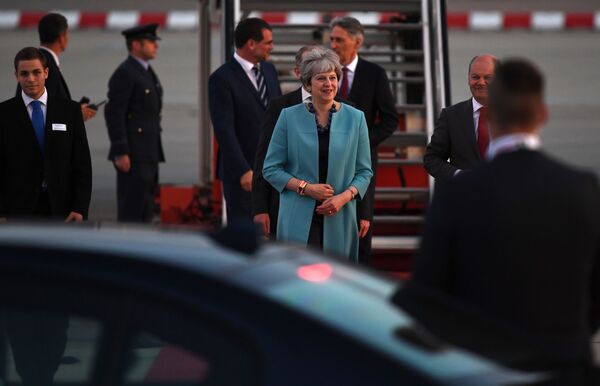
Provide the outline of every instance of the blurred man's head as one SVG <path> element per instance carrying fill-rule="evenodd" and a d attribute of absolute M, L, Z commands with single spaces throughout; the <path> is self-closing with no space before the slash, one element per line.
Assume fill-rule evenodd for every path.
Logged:
<path fill-rule="evenodd" d="M 468 77 L 468 82 L 472 96 L 481 104 L 485 106 L 487 105 L 488 95 L 488 88 L 489 84 L 493 78 L 495 69 L 499 62 L 497 58 L 489 54 L 482 54 L 474 57 L 469 64 Z"/>
<path fill-rule="evenodd" d="M 491 132 L 493 138 L 512 133 L 522 133 L 535 134 L 547 120 L 548 112 L 544 100 L 544 79 L 542 73 L 531 63 L 522 59 L 512 59 L 499 64 L 496 70 L 494 80 L 490 83 L 489 96 L 489 114 L 492 131 Z"/>
<path fill-rule="evenodd" d="M 355 18 L 348 16 L 335 18 L 330 24 L 330 44 L 331 48 L 340 58 L 340 63 L 344 66 L 350 64 L 357 54 L 363 42 L 364 29 L 359 21 Z"/>
<path fill-rule="evenodd" d="M 48 13 L 38 22 L 38 32 L 41 46 L 51 47 L 55 52 L 59 53 L 66 50 L 69 40 L 69 35 L 67 19 L 63 15 L 56 13 Z"/>
<path fill-rule="evenodd" d="M 235 44 L 238 54 L 245 59 L 255 64 L 268 59 L 274 47 L 272 31 L 271 26 L 265 21 L 259 18 L 248 18 L 239 22 L 235 30 L 234 35 Z"/>
<path fill-rule="evenodd" d="M 31 98 L 37 99 L 43 95 L 46 80 L 48 76 L 48 70 L 45 56 L 36 47 L 25 47 L 18 52 L 14 58 L 15 76 L 24 93 Z"/>
<path fill-rule="evenodd" d="M 300 77 L 300 68 L 302 61 L 307 54 L 309 52 L 313 50 L 324 50 L 324 48 L 320 46 L 316 45 L 305 45 L 300 48 L 297 52 L 295 56 L 295 59 L 293 71 L 295 76 L 299 79 Z"/>

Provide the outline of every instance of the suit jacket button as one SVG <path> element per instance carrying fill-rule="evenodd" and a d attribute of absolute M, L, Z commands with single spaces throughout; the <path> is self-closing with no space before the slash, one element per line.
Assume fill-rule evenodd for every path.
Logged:
<path fill-rule="evenodd" d="M 137 130 L 139 134 L 140 133 L 143 131 L 142 128 L 138 128 Z"/>
<path fill-rule="evenodd" d="M 150 93 L 150 90 L 149 89 L 145 89 L 145 93 L 148 94 Z"/>

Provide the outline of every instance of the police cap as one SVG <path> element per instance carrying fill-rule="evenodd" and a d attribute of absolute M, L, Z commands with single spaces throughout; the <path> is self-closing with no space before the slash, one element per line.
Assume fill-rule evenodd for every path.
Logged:
<path fill-rule="evenodd" d="M 153 23 L 149 24 L 140 25 L 121 31 L 122 35 L 127 39 L 139 39 L 160 40 L 160 36 L 157 36 L 156 31 L 159 25 L 158 23 Z"/>

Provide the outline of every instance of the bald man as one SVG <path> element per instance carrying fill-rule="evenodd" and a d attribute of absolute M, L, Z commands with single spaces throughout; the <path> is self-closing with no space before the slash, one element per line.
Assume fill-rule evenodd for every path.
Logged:
<path fill-rule="evenodd" d="M 428 173 L 438 180 L 450 179 L 462 171 L 471 169 L 485 159 L 489 142 L 489 126 L 487 120 L 488 86 L 493 78 L 495 69 L 499 62 L 497 58 L 489 54 L 474 56 L 469 65 L 468 74 L 468 84 L 473 97 L 442 110 L 436 123 L 434 132 L 427 147 L 424 159 L 424 165 Z"/>

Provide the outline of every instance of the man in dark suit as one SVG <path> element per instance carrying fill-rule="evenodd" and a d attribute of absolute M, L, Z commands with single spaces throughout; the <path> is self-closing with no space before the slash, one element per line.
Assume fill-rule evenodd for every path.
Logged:
<path fill-rule="evenodd" d="M 0 179 L 2 183 L 0 191 L 0 217 L 36 217 L 57 218 L 67 221 L 83 221 L 87 216 L 91 193 L 91 161 L 87 139 L 79 105 L 75 102 L 50 95 L 45 88 L 45 81 L 48 75 L 48 69 L 45 64 L 45 58 L 37 48 L 27 47 L 20 51 L 15 58 L 15 74 L 22 89 L 22 94 L 0 104 L 0 111 L 2 118 L 0 125 Z M 33 122 L 41 126 L 32 126 L 32 117 L 39 119 Z"/>
<path fill-rule="evenodd" d="M 279 193 L 263 178 L 262 174 L 263 164 L 275 126 L 280 114 L 283 109 L 303 102 L 311 97 L 310 93 L 301 87 L 296 90 L 274 99 L 269 103 L 262 122 L 260 132 L 260 136 L 253 169 L 252 190 L 252 206 L 254 222 L 260 224 L 263 234 L 275 240 L 279 207 Z M 295 64 L 293 70 L 295 76 L 299 78 L 300 65 L 305 53 L 317 47 L 313 45 L 308 45 L 300 48 L 296 54 L 295 59 Z"/>
<path fill-rule="evenodd" d="M 87 217 L 91 194 L 92 178 L 90 154 L 80 107 L 77 103 L 48 93 L 45 87 L 48 70 L 45 58 L 38 48 L 26 47 L 18 52 L 14 60 L 15 74 L 22 90 L 20 94 L 0 104 L 0 182 L 0 218 L 6 220 L 27 218 L 71 222 L 81 222 Z M 32 312 L 24 313 L 14 310 L 5 310 L 1 318 L 11 345 L 17 371 L 25 386 L 51 385 L 66 346 L 68 323 L 68 316 L 58 313 L 52 314 Z"/>
<path fill-rule="evenodd" d="M 442 110 L 436 123 L 434 131 L 424 157 L 424 165 L 428 173 L 439 181 L 452 178 L 462 170 L 470 170 L 484 160 L 489 142 L 489 131 L 487 121 L 488 84 L 493 78 L 495 68 L 498 63 L 497 57 L 487 54 L 474 57 L 469 64 L 468 83 L 473 97 Z"/>
<path fill-rule="evenodd" d="M 40 42 L 40 47 L 42 54 L 46 57 L 46 61 L 48 68 L 48 76 L 45 85 L 49 95 L 55 95 L 68 100 L 72 99 L 69 89 L 60 69 L 59 64 L 59 58 L 62 52 L 66 51 L 69 41 L 69 33 L 67 20 L 63 15 L 56 13 L 49 13 L 40 19 L 38 26 L 38 30 Z M 84 121 L 93 118 L 96 114 L 96 110 L 89 107 L 89 103 L 81 103 L 81 110 Z M 17 96 L 20 95 L 21 89 L 19 85 L 17 88 Z"/>
<path fill-rule="evenodd" d="M 126 39 L 129 56 L 115 71 L 109 80 L 108 102 L 105 109 L 105 118 L 111 145 L 108 159 L 113 161 L 117 172 L 117 192 L 118 222 L 150 222 L 154 214 L 154 197 L 158 190 L 159 170 L 158 164 L 165 161 L 161 139 L 161 115 L 163 90 L 159 80 L 149 63 L 157 54 L 159 37 L 155 34 L 159 24 L 148 24 L 130 28 L 122 32 Z"/>
<path fill-rule="evenodd" d="M 385 70 L 380 66 L 358 57 L 358 51 L 362 45 L 364 37 L 364 30 L 359 21 L 352 17 L 346 16 L 334 19 L 331 23 L 330 41 L 332 49 L 339 55 L 343 72 L 343 76 L 338 91 L 338 95 L 354 103 L 356 108 L 360 109 L 365 115 L 369 131 L 373 177 L 364 198 L 357 202 L 357 217 L 359 221 L 359 236 L 361 237 L 359 247 L 359 263 L 367 265 L 369 260 L 371 249 L 372 230 L 371 223 L 373 219 L 374 209 L 376 173 L 378 161 L 378 154 L 377 147 L 396 130 L 398 123 L 398 117 L 395 102 Z"/>
<path fill-rule="evenodd" d="M 580 367 L 590 362 L 590 337 L 600 326 L 600 188 L 593 174 L 574 169 L 550 157 L 539 149 L 539 132 L 547 118 L 547 109 L 543 99 L 543 76 L 532 64 L 521 60 L 512 60 L 498 65 L 489 93 L 489 106 L 492 141 L 489 146 L 489 161 L 453 179 L 436 190 L 428 216 L 421 248 L 415 260 L 412 280 L 416 283 L 447 293 L 469 306 L 496 320 L 521 332 L 544 347 L 556 366 L 573 367 L 572 378 L 582 371 Z"/>
<path fill-rule="evenodd" d="M 218 144 L 217 177 L 222 181 L 228 220 L 243 219 L 252 220 L 252 207 L 251 194 L 254 162 L 259 139 L 260 127 L 268 102 L 281 95 L 281 91 L 276 71 L 273 65 L 266 61 L 273 48 L 272 28 L 264 20 L 257 18 L 248 18 L 240 22 L 235 30 L 235 41 L 236 51 L 231 59 L 216 70 L 209 78 L 209 104 L 212 123 Z"/>

